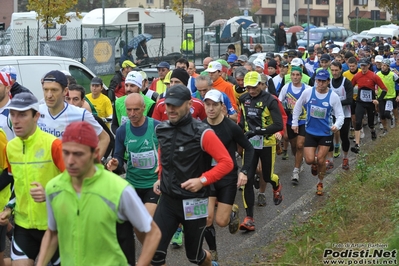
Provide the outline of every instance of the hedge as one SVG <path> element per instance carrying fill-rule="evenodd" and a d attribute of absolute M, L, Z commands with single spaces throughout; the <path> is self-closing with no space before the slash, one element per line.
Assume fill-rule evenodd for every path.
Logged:
<path fill-rule="evenodd" d="M 359 33 L 364 30 L 368 30 L 374 27 L 376 27 L 382 26 L 383 25 L 387 25 L 392 23 L 398 25 L 399 23 L 399 21 L 395 21 L 391 22 L 391 21 L 378 20 L 375 22 L 375 26 L 374 25 L 374 20 L 367 19 L 361 18 L 362 19 L 358 19 L 358 33 Z M 350 22 L 350 29 L 354 32 L 356 32 L 356 19 L 351 19 Z"/>

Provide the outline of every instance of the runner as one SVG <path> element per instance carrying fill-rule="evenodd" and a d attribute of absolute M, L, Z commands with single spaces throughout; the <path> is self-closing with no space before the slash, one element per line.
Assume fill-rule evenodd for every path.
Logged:
<path fill-rule="evenodd" d="M 153 219 L 158 225 L 163 235 L 151 264 L 155 266 L 165 265 L 168 245 L 179 223 L 182 223 L 184 227 L 186 256 L 191 263 L 204 266 L 219 265 L 215 262 L 211 262 L 211 253 L 202 249 L 202 240 L 208 212 L 209 185 L 216 182 L 233 170 L 233 163 L 225 147 L 212 130 L 205 124 L 192 118 L 190 114 L 191 100 L 190 92 L 185 85 L 176 85 L 167 90 L 165 99 L 169 120 L 160 124 L 156 130 L 160 148 L 160 172 L 159 179 L 154 185 L 154 191 L 158 194 L 162 193 Z M 207 172 L 203 163 L 208 153 L 218 164 Z"/>
<path fill-rule="evenodd" d="M 112 104 L 109 98 L 102 93 L 103 87 L 103 83 L 102 79 L 98 77 L 94 77 L 91 81 L 90 87 L 91 93 L 87 94 L 86 96 L 89 101 L 93 104 L 96 111 L 98 117 L 102 118 L 104 122 L 106 121 L 108 127 L 110 128 L 110 121 L 112 121 L 113 110 L 112 109 Z"/>
<path fill-rule="evenodd" d="M 330 82 L 330 89 L 338 95 L 340 99 L 344 115 L 344 122 L 340 130 L 334 133 L 334 146 L 331 146 L 328 154 L 328 158 L 326 164 L 327 170 L 334 168 L 333 162 L 333 158 L 336 158 L 340 156 L 340 139 L 342 144 L 343 157 L 342 168 L 345 170 L 349 170 L 349 165 L 348 152 L 350 147 L 349 132 L 351 120 L 351 106 L 353 98 L 353 87 L 351 81 L 346 78 L 342 76 L 342 67 L 341 63 L 333 61 L 330 67 L 333 78 Z"/>
<path fill-rule="evenodd" d="M 12 227 L 11 223 L 10 223 L 6 225 L 0 225 L 0 266 L 11 266 L 11 260 L 8 258 L 4 260 L 4 252 L 6 248 L 6 239 L 9 224 Z M 0 206 L 6 206 L 7 203 L 11 195 L 11 186 L 8 181 L 4 185 L 2 181 L 0 191 Z M 0 128 L 0 149 L 4 151 L 6 147 L 7 143 L 7 137 L 4 131 Z M 0 155 L 1 173 L 5 170 L 8 176 L 7 165 L 7 161 L 6 156 L 3 151 Z M 5 182 L 5 179 L 1 180 Z"/>
<path fill-rule="evenodd" d="M 374 126 L 374 118 L 376 106 L 378 105 L 379 101 L 383 101 L 383 100 L 387 93 L 387 89 L 379 76 L 368 69 L 370 64 L 367 58 L 363 58 L 359 61 L 361 72 L 359 72 L 353 77 L 352 82 L 353 86 L 358 86 L 358 93 L 356 101 L 355 118 L 356 118 L 355 131 L 355 146 L 351 148 L 351 151 L 355 153 L 360 153 L 360 131 L 362 128 L 362 123 L 364 112 L 365 110 L 367 113 L 368 121 L 368 125 L 371 131 L 371 136 L 372 140 L 376 140 L 377 136 Z M 381 92 L 378 98 L 376 98 L 374 86 L 378 85 L 382 91 Z"/>
<path fill-rule="evenodd" d="M 47 184 L 45 197 L 48 215 L 48 228 L 43 238 L 38 265 L 46 266 L 59 244 L 60 248 L 60 255 L 63 265 L 127 265 L 128 261 L 123 254 L 116 237 L 116 225 L 121 221 L 130 221 L 137 230 L 145 234 L 141 255 L 138 259 L 136 265 L 148 266 L 161 236 L 161 232 L 144 207 L 132 186 L 118 176 L 104 169 L 102 165 L 96 163 L 99 154 L 98 141 L 93 128 L 88 122 L 72 122 L 65 130 L 62 141 L 62 150 L 66 171 L 55 178 Z"/>
<path fill-rule="evenodd" d="M 23 92 L 16 95 L 8 106 L 10 113 L 10 117 L 16 137 L 7 143 L 6 147 L 7 165 L 8 173 L 4 170 L 1 179 L 8 178 L 14 181 L 13 195 L 10 201 L 0 214 L 0 225 L 7 225 L 9 221 L 9 217 L 14 213 L 15 228 L 11 246 L 11 257 L 14 265 L 33 265 L 39 253 L 41 241 L 47 227 L 47 214 L 45 204 L 45 193 L 44 188 L 49 181 L 62 172 L 65 168 L 62 158 L 62 152 L 61 141 L 54 136 L 41 130 L 36 123 L 40 117 L 38 100 L 31 93 Z M 54 265 L 60 265 L 59 256 L 55 246 L 51 260 Z"/>
<path fill-rule="evenodd" d="M 299 119 L 298 124 L 299 128 L 298 133 L 293 132 L 292 127 L 292 114 L 295 104 L 305 89 L 312 88 L 302 82 L 302 69 L 299 67 L 293 66 L 291 70 L 290 78 L 291 82 L 283 86 L 279 95 L 279 100 L 282 102 L 288 116 L 287 123 L 286 131 L 284 134 L 286 139 L 288 139 L 291 145 L 291 151 L 295 157 L 294 168 L 291 179 L 292 185 L 298 185 L 299 181 L 299 174 L 301 170 L 301 166 L 303 161 L 303 148 L 305 140 L 305 135 L 306 111 L 303 107 Z"/>
<path fill-rule="evenodd" d="M 0 71 L 0 126 L 3 130 L 6 135 L 8 141 L 14 138 L 15 137 L 9 117 L 9 109 L 7 109 L 7 107 L 10 103 L 10 92 L 12 84 L 12 80 L 10 75 L 8 73 Z"/>
<path fill-rule="evenodd" d="M 323 195 L 323 179 L 325 175 L 326 169 L 325 159 L 333 140 L 333 133 L 340 129 L 344 122 L 344 116 L 341 103 L 338 95 L 332 92 L 328 87 L 330 78 L 330 74 L 327 70 L 323 69 L 318 71 L 315 77 L 316 85 L 312 88 L 305 90 L 296 102 L 293 112 L 292 125 L 292 129 L 295 133 L 299 134 L 298 120 L 303 111 L 303 105 L 306 109 L 307 114 L 306 123 L 306 131 L 304 147 L 304 155 L 306 163 L 311 166 L 313 176 L 318 176 L 318 181 L 316 194 L 320 196 Z M 337 121 L 333 125 L 331 115 L 333 111 Z"/>
<path fill-rule="evenodd" d="M 211 186 L 211 193 L 209 199 L 207 225 L 205 232 L 205 237 L 212 255 L 212 260 L 217 261 L 218 259 L 216 243 L 216 232 L 213 223 L 214 217 L 218 226 L 223 227 L 229 225 L 229 230 L 232 234 L 236 233 L 239 228 L 238 206 L 234 204 L 237 188 L 245 185 L 247 181 L 247 176 L 251 161 L 254 155 L 254 150 L 251 144 L 247 139 L 238 125 L 223 115 L 223 94 L 217 90 L 211 90 L 204 96 L 204 101 L 207 117 L 203 122 L 207 124 L 213 129 L 228 151 L 234 164 L 234 168 L 231 172 Z M 244 156 L 243 165 L 237 178 L 237 173 L 238 167 L 236 161 L 235 152 L 239 144 L 245 151 Z M 212 159 L 211 167 L 215 166 L 216 162 Z M 216 199 L 218 203 L 216 214 L 215 209 Z"/>
<path fill-rule="evenodd" d="M 61 138 L 65 130 L 66 126 L 75 121 L 88 121 L 95 129 L 96 133 L 99 138 L 100 158 L 102 158 L 106 152 L 110 141 L 110 137 L 98 123 L 95 119 L 92 114 L 84 109 L 73 106 L 65 102 L 65 97 L 68 92 L 66 75 L 56 69 L 46 74 L 43 79 L 42 86 L 46 104 L 42 104 L 39 109 L 40 115 L 38 122 L 38 126 L 44 131 L 49 133 L 59 138 Z"/>
<path fill-rule="evenodd" d="M 263 179 L 267 182 L 272 184 L 273 188 L 273 197 L 275 205 L 279 205 L 282 201 L 281 184 L 277 175 L 273 175 L 274 171 L 274 166 L 276 147 L 276 140 L 274 134 L 283 129 L 283 119 L 278 104 L 278 100 L 269 93 L 261 89 L 260 83 L 261 79 L 259 73 L 252 71 L 246 74 L 244 80 L 244 85 L 249 93 L 240 96 L 240 106 L 241 112 L 238 120 L 240 127 L 244 129 L 246 135 L 254 147 L 255 153 L 253 160 L 248 173 L 248 181 L 245 187 L 244 194 L 244 206 L 246 210 L 246 217 L 240 226 L 240 230 L 254 231 L 255 227 L 253 210 L 254 202 L 254 192 L 253 188 L 254 182 L 254 177 L 259 158 L 261 159 L 263 175 Z"/>

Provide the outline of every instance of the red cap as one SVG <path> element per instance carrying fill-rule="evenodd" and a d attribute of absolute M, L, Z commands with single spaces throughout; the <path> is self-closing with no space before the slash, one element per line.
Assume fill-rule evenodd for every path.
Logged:
<path fill-rule="evenodd" d="M 68 125 L 65 130 L 62 136 L 62 141 L 63 143 L 70 142 L 74 142 L 94 148 L 98 147 L 98 141 L 99 143 L 98 137 L 92 125 L 87 122 L 83 121 L 78 121 L 80 122 L 74 122 Z"/>

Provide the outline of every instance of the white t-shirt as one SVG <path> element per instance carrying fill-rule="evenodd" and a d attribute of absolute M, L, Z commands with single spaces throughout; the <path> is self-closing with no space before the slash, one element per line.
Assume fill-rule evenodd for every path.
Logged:
<path fill-rule="evenodd" d="M 100 135 L 103 129 L 99 123 L 95 119 L 92 114 L 85 109 L 74 106 L 64 102 L 64 109 L 60 113 L 55 116 L 51 115 L 46 104 L 39 105 L 40 116 L 38 121 L 38 125 L 42 130 L 55 136 L 58 138 L 61 138 L 66 128 L 70 123 L 78 121 L 85 121 L 89 123 L 93 126 L 95 131 L 97 135 Z"/>
<path fill-rule="evenodd" d="M 15 136 L 14 131 L 13 133 L 11 122 L 9 118 L 9 109 L 5 108 L 10 104 L 11 100 L 9 100 L 5 106 L 1 108 L 0 109 L 0 127 L 2 128 L 6 135 L 8 141 L 12 140 Z"/>

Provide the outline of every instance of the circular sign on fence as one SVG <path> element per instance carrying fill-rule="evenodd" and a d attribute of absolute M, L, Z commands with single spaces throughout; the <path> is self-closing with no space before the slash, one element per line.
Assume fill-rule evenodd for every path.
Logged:
<path fill-rule="evenodd" d="M 112 46 L 107 42 L 103 41 L 99 41 L 94 47 L 93 54 L 95 59 L 97 63 L 101 63 L 108 62 L 112 55 Z"/>

